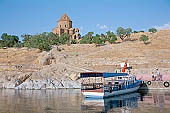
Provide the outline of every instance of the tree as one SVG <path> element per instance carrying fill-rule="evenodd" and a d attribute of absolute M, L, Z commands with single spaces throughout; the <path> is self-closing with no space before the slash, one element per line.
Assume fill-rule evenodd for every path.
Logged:
<path fill-rule="evenodd" d="M 12 35 L 8 35 L 7 33 L 3 33 L 1 37 L 1 38 L 3 42 L 3 46 L 8 47 L 12 47 L 16 44 L 19 43 L 19 39 L 18 36 Z"/>
<path fill-rule="evenodd" d="M 138 31 L 134 31 L 133 33 L 138 33 Z"/>
<path fill-rule="evenodd" d="M 96 44 L 102 44 L 103 42 L 100 35 L 96 34 L 96 36 L 94 36 L 92 42 Z"/>
<path fill-rule="evenodd" d="M 47 38 L 47 42 L 51 45 L 58 45 L 59 43 L 59 36 L 58 35 L 51 32 L 49 34 L 48 32 Z"/>
<path fill-rule="evenodd" d="M 144 35 L 141 35 L 140 37 L 140 41 L 143 41 L 145 45 L 146 44 L 147 44 L 148 39 L 149 40 L 148 36 Z"/>
<path fill-rule="evenodd" d="M 124 28 L 120 27 L 118 27 L 116 31 L 118 36 L 119 36 L 121 40 L 124 40 L 125 31 Z"/>
<path fill-rule="evenodd" d="M 127 28 L 126 30 L 125 28 L 125 32 L 124 30 L 126 37 L 130 37 L 130 35 L 132 31 L 132 29 L 131 28 Z"/>
<path fill-rule="evenodd" d="M 69 35 L 65 33 L 61 34 L 61 35 L 58 40 L 60 44 L 68 44 L 70 40 L 70 35 Z"/>
<path fill-rule="evenodd" d="M 4 41 L 2 40 L 0 40 L 0 48 L 4 47 Z"/>
<path fill-rule="evenodd" d="M 107 33 L 106 31 L 107 37 L 107 41 L 112 44 L 113 43 L 117 40 L 117 38 L 115 34 L 113 32 L 109 31 Z"/>
<path fill-rule="evenodd" d="M 48 38 L 49 33 L 45 32 L 41 33 L 43 34 L 38 34 L 34 35 L 30 36 L 32 35 L 22 35 L 22 37 L 24 37 L 22 45 L 25 47 L 32 48 L 38 48 L 43 51 L 43 50 L 48 51 L 51 49 L 51 44 L 49 42 L 47 36 Z"/>
<path fill-rule="evenodd" d="M 121 27 L 118 27 L 116 31 L 118 36 L 119 36 L 121 40 L 124 40 L 126 37 L 129 38 L 132 31 L 132 29 L 130 28 L 125 29 Z"/>
<path fill-rule="evenodd" d="M 100 37 L 102 41 L 102 43 L 105 43 L 107 40 L 107 36 L 105 34 L 101 33 Z"/>
<path fill-rule="evenodd" d="M 92 44 L 93 42 L 93 34 L 95 33 L 91 32 L 88 32 L 85 36 L 84 35 L 80 41 L 81 44 Z"/>
<path fill-rule="evenodd" d="M 147 31 L 154 33 L 157 32 L 157 29 L 153 28 L 151 28 Z"/>

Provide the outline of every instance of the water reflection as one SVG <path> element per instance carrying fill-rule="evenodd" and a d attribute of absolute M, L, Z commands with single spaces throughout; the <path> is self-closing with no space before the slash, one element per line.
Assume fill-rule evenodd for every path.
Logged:
<path fill-rule="evenodd" d="M 82 106 L 82 110 L 89 109 L 87 110 L 93 112 L 95 109 L 97 112 L 104 113 L 120 112 L 123 113 L 144 113 L 142 112 L 149 113 L 160 113 L 158 112 L 169 113 L 170 111 L 170 91 L 164 91 L 166 90 L 161 91 L 157 90 L 153 90 L 148 92 L 147 91 L 143 91 L 139 93 L 132 93 L 124 95 L 118 96 L 113 97 L 104 99 L 97 99 L 85 98 L 83 101 Z"/>
<path fill-rule="evenodd" d="M 85 97 L 82 107 L 83 105 L 86 110 L 90 104 L 91 108 L 92 107 L 99 105 L 101 106 L 101 112 L 104 113 L 108 113 L 106 112 L 111 111 L 113 112 L 115 108 L 121 108 L 121 109 L 123 112 L 124 113 L 130 112 L 132 108 L 133 109 L 138 107 L 138 97 L 141 95 L 138 93 L 132 93 L 128 94 L 119 96 L 111 97 L 103 99 L 86 98 Z"/>
<path fill-rule="evenodd" d="M 139 93 L 130 93 L 132 94 L 128 94 L 115 97 L 109 98 L 104 99 L 104 111 L 109 111 L 111 109 L 115 108 L 120 107 L 125 111 L 130 111 L 130 109 L 137 108 L 138 106 L 138 102 L 137 104 Z"/>
<path fill-rule="evenodd" d="M 161 112 L 166 113 L 170 113 L 170 91 L 168 91 L 162 90 L 164 91 L 155 90 L 143 93 L 133 93 L 125 95 L 118 96 L 110 98 L 102 99 L 88 99 L 90 98 L 84 99 L 83 97 L 80 90 L 66 90 L 63 89 L 59 90 L 0 90 L 0 113 L 103 113 L 121 113 L 119 112 L 126 113 L 159 113 Z"/>
<path fill-rule="evenodd" d="M 81 111 L 80 107 L 81 105 L 81 95 L 80 90 L 0 90 L 0 113 L 80 113 Z"/>

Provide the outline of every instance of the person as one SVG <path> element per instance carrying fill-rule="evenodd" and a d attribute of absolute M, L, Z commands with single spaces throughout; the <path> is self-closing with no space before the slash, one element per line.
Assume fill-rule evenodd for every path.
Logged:
<path fill-rule="evenodd" d="M 125 61 L 124 66 L 122 69 L 123 74 L 124 73 L 126 68 L 127 68 L 127 61 Z"/>
<path fill-rule="evenodd" d="M 156 78 L 154 74 L 154 72 L 152 72 L 152 81 L 155 81 L 155 77 Z"/>
<path fill-rule="evenodd" d="M 156 78 L 157 80 L 161 80 L 160 72 L 157 67 L 156 72 Z"/>

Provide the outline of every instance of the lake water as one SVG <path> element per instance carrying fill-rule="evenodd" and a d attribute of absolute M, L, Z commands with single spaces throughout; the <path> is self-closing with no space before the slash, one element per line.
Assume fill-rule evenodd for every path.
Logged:
<path fill-rule="evenodd" d="M 170 113 L 170 91 L 164 90 L 152 90 L 148 92 L 140 93 L 133 93 L 125 95 L 104 99 L 84 99 L 82 95 L 81 94 L 80 90 L 71 89 L 67 90 L 62 89 L 60 90 L 14 90 L 10 89 L 12 90 L 0 90 L 0 113 L 161 113 Z"/>

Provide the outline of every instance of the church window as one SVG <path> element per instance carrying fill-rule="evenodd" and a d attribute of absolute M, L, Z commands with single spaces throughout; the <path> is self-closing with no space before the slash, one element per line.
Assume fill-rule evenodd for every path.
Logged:
<path fill-rule="evenodd" d="M 76 39 L 76 35 L 75 34 L 74 39 Z"/>
<path fill-rule="evenodd" d="M 65 26 L 66 28 L 66 25 Z"/>

